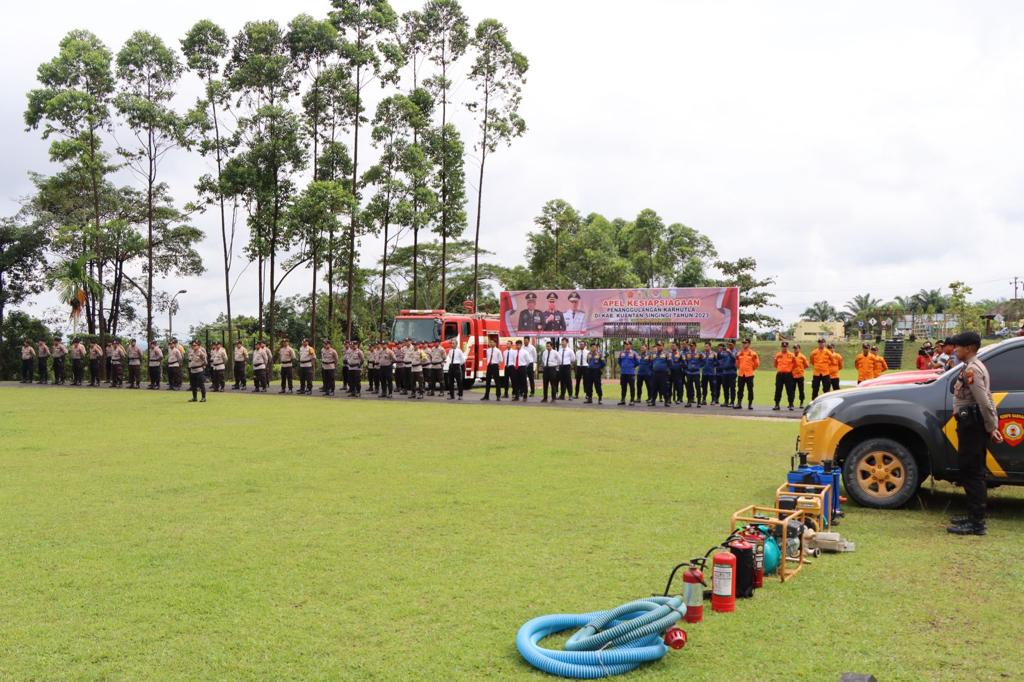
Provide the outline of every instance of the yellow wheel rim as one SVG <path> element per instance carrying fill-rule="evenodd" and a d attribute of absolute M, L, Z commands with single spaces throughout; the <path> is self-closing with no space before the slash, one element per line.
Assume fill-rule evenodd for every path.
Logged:
<path fill-rule="evenodd" d="M 883 451 L 872 451 L 865 456 L 856 464 L 856 472 L 857 482 L 864 494 L 877 499 L 886 499 L 898 494 L 906 484 L 906 471 L 900 460 L 891 453 Z"/>

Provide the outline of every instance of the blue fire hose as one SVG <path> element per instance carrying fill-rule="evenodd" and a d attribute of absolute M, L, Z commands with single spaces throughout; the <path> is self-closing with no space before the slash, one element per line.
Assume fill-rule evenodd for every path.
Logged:
<path fill-rule="evenodd" d="M 683 617 L 685 610 L 680 597 L 651 597 L 626 603 L 611 610 L 579 614 L 554 614 L 537 617 L 524 624 L 517 633 L 516 646 L 523 658 L 536 668 L 551 674 L 574 679 L 594 679 L 625 673 L 646 662 L 655 661 L 663 657 L 668 649 L 662 640 L 663 633 Z M 537 644 L 547 636 L 575 627 L 581 628 L 566 642 L 564 651 L 542 648 Z"/>

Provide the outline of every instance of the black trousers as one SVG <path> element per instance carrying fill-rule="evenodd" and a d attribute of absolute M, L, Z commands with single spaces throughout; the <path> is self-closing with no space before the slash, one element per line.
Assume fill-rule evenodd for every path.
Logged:
<path fill-rule="evenodd" d="M 585 394 L 588 400 L 592 398 L 594 392 L 596 391 L 599 400 L 603 399 L 602 382 L 602 369 L 587 367 L 585 371 L 584 380 L 584 384 Z"/>
<path fill-rule="evenodd" d="M 804 375 L 798 378 L 794 377 L 793 381 L 799 401 L 802 406 L 805 401 L 805 380 Z"/>
<path fill-rule="evenodd" d="M 795 386 L 793 380 L 792 372 L 776 372 L 774 401 L 776 406 L 779 406 L 784 389 L 789 406 L 792 407 L 794 400 L 794 392 Z"/>
<path fill-rule="evenodd" d="M 836 391 L 840 390 L 840 379 L 837 377 L 830 377 L 831 387 L 831 391 Z"/>
<path fill-rule="evenodd" d="M 129 365 L 129 386 L 133 386 L 137 387 L 140 385 L 141 369 L 141 365 Z"/>
<path fill-rule="evenodd" d="M 650 403 L 656 403 L 660 397 L 666 405 L 670 403 L 669 371 L 660 371 L 656 370 L 653 375 L 653 391 L 650 395 L 649 400 Z"/>
<path fill-rule="evenodd" d="M 505 373 L 512 390 L 513 398 L 526 397 L 526 380 L 524 367 L 506 367 Z"/>
<path fill-rule="evenodd" d="M 418 393 L 421 397 L 425 392 L 425 376 L 422 367 L 420 371 L 411 371 L 411 383 L 410 390 L 412 395 L 416 395 Z"/>
<path fill-rule="evenodd" d="M 206 395 L 206 389 L 204 375 L 202 371 L 190 372 L 189 374 L 190 384 L 190 388 L 194 400 L 197 396 L 197 392 L 201 392 L 203 398 L 205 399 Z"/>
<path fill-rule="evenodd" d="M 529 393 L 532 397 L 535 393 L 535 376 L 536 372 L 534 363 L 531 362 L 526 365 L 525 374 L 528 381 L 529 387 Z"/>
<path fill-rule="evenodd" d="M 65 356 L 55 357 L 53 361 L 54 381 L 55 384 L 63 384 L 65 381 Z"/>
<path fill-rule="evenodd" d="M 957 423 L 959 465 L 960 469 L 959 479 L 967 498 L 968 516 L 974 521 L 984 521 L 986 509 L 987 494 L 986 471 L 986 443 L 987 435 L 981 425 L 968 425 Z"/>
<path fill-rule="evenodd" d="M 225 380 L 225 369 L 221 368 L 219 369 L 213 369 L 211 373 L 212 375 L 212 382 L 213 388 L 219 391 L 223 391 L 226 387 Z"/>
<path fill-rule="evenodd" d="M 386 365 L 380 367 L 379 371 L 380 375 L 380 396 L 391 396 L 393 392 L 393 365 Z"/>
<path fill-rule="evenodd" d="M 735 403 L 736 395 L 736 375 L 733 373 L 719 376 L 719 383 L 722 401 L 726 405 L 731 405 Z"/>
<path fill-rule="evenodd" d="M 738 377 L 738 396 L 735 402 L 736 407 L 737 406 L 741 405 L 744 397 L 744 388 L 746 388 L 748 392 L 748 406 L 752 404 L 754 397 L 754 376 L 746 376 L 744 377 Z"/>
<path fill-rule="evenodd" d="M 325 393 L 331 395 L 335 392 L 336 368 L 322 368 L 321 370 L 322 378 L 322 383 Z"/>
<path fill-rule="evenodd" d="M 543 398 L 546 400 L 550 389 L 551 399 L 553 401 L 557 400 L 557 395 L 560 383 L 558 372 L 558 366 L 545 366 L 542 370 Z"/>
<path fill-rule="evenodd" d="M 110 385 L 120 387 L 123 383 L 123 371 L 121 363 L 111 363 L 110 374 Z"/>
<path fill-rule="evenodd" d="M 261 389 L 265 392 L 269 386 L 268 372 L 266 368 L 254 368 L 254 387 L 257 391 Z"/>
<path fill-rule="evenodd" d="M 646 387 L 650 402 L 650 396 L 653 396 L 652 379 L 651 375 L 637 375 L 637 391 L 636 402 L 643 402 L 643 394 Z"/>
<path fill-rule="evenodd" d="M 636 378 L 634 374 L 622 374 L 620 377 L 620 401 L 624 402 L 626 399 L 627 389 L 630 403 L 635 402 Z"/>
<path fill-rule="evenodd" d="M 308 393 L 312 393 L 313 381 L 313 369 L 312 364 L 308 366 L 300 366 L 299 370 L 300 390 Z"/>
<path fill-rule="evenodd" d="M 404 366 L 395 368 L 396 380 L 396 385 L 400 392 L 405 393 L 408 391 L 409 385 L 409 379 L 410 369 L 407 367 Z"/>
<path fill-rule="evenodd" d="M 574 368 L 575 380 L 575 386 L 574 395 L 577 399 L 579 396 L 581 383 L 582 383 L 584 378 L 585 372 L 585 366 L 577 366 Z"/>
<path fill-rule="evenodd" d="M 492 363 L 487 366 L 485 381 L 485 392 L 484 397 L 489 398 L 492 380 L 494 380 L 496 396 L 499 401 L 501 399 L 500 390 L 500 365 L 497 363 Z"/>
<path fill-rule="evenodd" d="M 715 377 L 713 374 L 701 373 L 701 387 L 700 396 L 702 404 L 707 404 L 709 395 L 709 393 L 714 393 L 713 388 L 715 381 Z"/>
<path fill-rule="evenodd" d="M 31 382 L 33 374 L 33 364 L 34 364 L 32 359 L 22 359 L 22 383 L 27 383 Z"/>
<path fill-rule="evenodd" d="M 449 396 L 454 399 L 456 390 L 461 399 L 463 392 L 463 386 L 464 366 L 461 364 L 450 364 L 447 376 Z"/>
<path fill-rule="evenodd" d="M 78 385 L 82 384 L 84 377 L 84 363 L 82 359 L 72 359 L 72 368 L 73 384 Z"/>
<path fill-rule="evenodd" d="M 100 363 L 98 358 L 89 360 L 90 372 L 90 385 L 98 385 L 100 381 Z"/>
<path fill-rule="evenodd" d="M 354 369 L 347 369 L 347 376 L 349 393 L 353 395 L 361 395 L 361 369 Z"/>
<path fill-rule="evenodd" d="M 286 366 L 282 365 L 281 370 L 281 391 L 287 390 L 291 391 L 293 387 L 293 366 Z"/>
<path fill-rule="evenodd" d="M 47 383 L 48 379 L 48 357 L 40 357 L 37 359 L 38 369 L 38 381 L 41 383 Z"/>
<path fill-rule="evenodd" d="M 686 386 L 686 400 L 688 404 L 695 402 L 700 403 L 700 374 L 686 374 L 685 378 Z"/>
<path fill-rule="evenodd" d="M 379 378 L 380 370 L 375 367 L 370 367 L 367 372 L 368 378 L 368 389 L 371 393 L 379 390 L 380 384 Z"/>
<path fill-rule="evenodd" d="M 674 370 L 670 370 L 671 396 L 673 401 L 682 401 L 684 393 L 684 389 L 685 383 L 683 369 L 676 369 Z"/>
<path fill-rule="evenodd" d="M 572 366 L 568 364 L 559 365 L 558 372 L 560 391 L 560 397 L 563 401 L 567 396 L 571 396 L 572 392 Z"/>
<path fill-rule="evenodd" d="M 159 387 L 160 381 L 160 365 L 148 365 L 148 371 L 149 385 L 152 387 Z"/>
<path fill-rule="evenodd" d="M 235 360 L 233 364 L 234 387 L 239 388 L 245 388 L 246 384 L 246 363 L 243 361 L 239 361 Z"/>
<path fill-rule="evenodd" d="M 832 386 L 830 377 L 826 375 L 820 375 L 814 374 L 812 380 L 812 400 L 816 398 L 819 394 L 819 388 L 822 392 L 826 393 L 830 392 Z"/>
<path fill-rule="evenodd" d="M 167 368 L 168 378 L 168 382 L 171 387 L 176 390 L 181 389 L 183 382 L 183 369 L 179 366 Z"/>

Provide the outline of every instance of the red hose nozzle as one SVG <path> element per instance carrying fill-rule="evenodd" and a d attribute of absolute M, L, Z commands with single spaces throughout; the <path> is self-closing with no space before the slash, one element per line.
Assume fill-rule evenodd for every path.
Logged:
<path fill-rule="evenodd" d="M 685 631 L 680 628 L 672 627 L 664 634 L 664 644 L 669 647 L 676 650 L 683 648 L 687 641 L 687 635 Z"/>

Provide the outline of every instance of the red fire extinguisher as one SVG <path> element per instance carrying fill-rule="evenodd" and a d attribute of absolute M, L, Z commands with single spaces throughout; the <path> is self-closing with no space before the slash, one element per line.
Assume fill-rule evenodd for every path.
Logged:
<path fill-rule="evenodd" d="M 731 553 L 724 550 L 713 555 L 712 586 L 712 607 L 713 611 L 722 613 L 733 612 L 735 608 L 736 566 L 736 557 Z"/>
<path fill-rule="evenodd" d="M 750 543 L 754 546 L 755 570 L 753 584 L 755 588 L 759 588 L 763 587 L 764 568 L 764 549 L 765 539 L 763 534 L 754 526 L 748 526 L 739 533 L 740 537 Z"/>
<path fill-rule="evenodd" d="M 700 623 L 703 618 L 703 589 L 706 585 L 703 573 L 696 563 L 691 563 L 683 575 L 684 589 L 684 600 L 686 607 L 685 622 L 692 623 Z"/>

